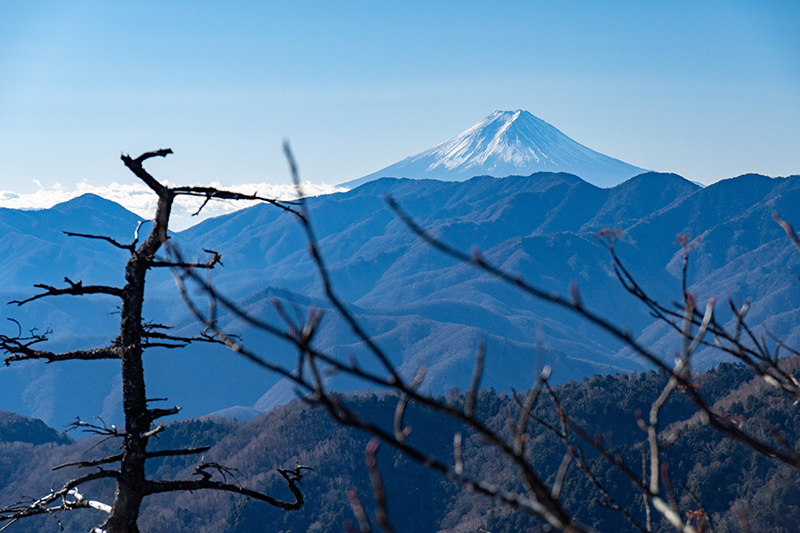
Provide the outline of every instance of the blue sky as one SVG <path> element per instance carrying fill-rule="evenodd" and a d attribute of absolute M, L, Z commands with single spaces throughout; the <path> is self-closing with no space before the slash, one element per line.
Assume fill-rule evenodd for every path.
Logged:
<path fill-rule="evenodd" d="M 172 147 L 176 155 L 150 166 L 159 177 L 179 183 L 287 183 L 288 177 L 281 151 L 281 139 L 291 139 L 304 177 L 313 182 L 339 183 L 365 175 L 456 135 L 496 109 L 526 109 L 591 148 L 642 167 L 673 172 L 706 183 L 748 172 L 782 176 L 800 171 L 800 2 L 344 2 L 61 2 L 0 0 L 0 190 L 24 193 L 57 189 L 66 194 L 82 181 L 84 186 L 133 182 L 117 157 L 160 147 Z"/>

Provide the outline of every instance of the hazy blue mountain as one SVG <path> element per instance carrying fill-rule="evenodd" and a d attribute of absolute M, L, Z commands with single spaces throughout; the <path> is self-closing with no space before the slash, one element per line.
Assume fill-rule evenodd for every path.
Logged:
<path fill-rule="evenodd" d="M 765 321 L 771 333 L 800 346 L 800 286 L 794 276 L 800 272 L 800 256 L 771 217 L 773 209 L 800 226 L 800 177 L 780 178 L 746 175 L 702 188 L 674 174 L 645 173 L 609 189 L 599 188 L 571 174 L 546 172 L 505 178 L 478 177 L 462 182 L 379 178 L 346 193 L 310 199 L 311 217 L 338 293 L 403 373 L 413 375 L 421 365 L 428 369 L 425 387 L 438 392 L 469 385 L 476 345 L 485 338 L 488 350 L 484 387 L 525 389 L 532 382 L 538 348 L 536 331 L 542 330 L 547 357 L 558 383 L 592 374 L 644 368 L 617 342 L 567 313 L 532 299 L 464 265 L 458 265 L 417 239 L 389 210 L 383 197 L 391 195 L 426 229 L 465 251 L 476 245 L 487 259 L 551 291 L 566 294 L 572 281 L 578 283 L 585 305 L 610 316 L 669 358 L 678 344 L 615 280 L 607 251 L 593 237 L 602 228 L 622 228 L 619 254 L 643 286 L 664 303 L 680 298 L 680 247 L 674 243 L 679 232 L 698 237 L 689 272 L 690 288 L 701 298 L 753 298 L 750 316 L 754 325 Z M 251 313 L 282 326 L 272 302 L 277 299 L 293 314 L 303 317 L 311 305 L 327 311 L 317 338 L 318 346 L 341 358 L 357 357 L 366 368 L 376 364 L 324 299 L 302 232 L 291 215 L 264 204 L 207 221 L 173 236 L 188 258 L 203 257 L 202 247 L 222 252 L 224 266 L 213 273 L 214 283 Z M 149 394 L 183 406 L 186 417 L 218 411 L 243 418 L 295 397 L 292 388 L 223 349 L 200 345 L 184 350 L 154 351 L 145 357 Z M 15 297 L 35 291 L 17 288 L 36 281 L 56 283 L 65 275 L 88 283 L 120 276 L 125 257 L 106 243 L 65 238 L 56 231 L 85 218 L 77 203 L 39 213 L 2 211 L 0 217 L 19 217 L 12 227 L 19 237 L 2 240 L 6 257 L 23 254 L 32 258 L 27 269 L 3 267 L 3 299 L 11 286 Z M 118 418 L 119 383 L 114 362 L 47 365 L 33 362 L 0 369 L 0 407 L 60 424 L 77 414 L 86 417 L 100 413 L 110 421 Z M 57 346 L 101 346 L 116 335 L 115 301 L 108 299 L 48 299 L 20 308 L 5 307 L 2 316 L 18 318 L 25 327 L 51 327 Z M 157 272 L 148 282 L 147 318 L 175 325 L 179 334 L 197 333 L 198 328 L 178 300 L 169 272 Z M 110 216 L 97 216 L 79 231 L 107 232 L 129 241 L 138 219 L 113 204 L 93 198 L 82 199 Z M 289 345 L 247 329 L 223 312 L 220 322 L 274 361 L 291 364 L 295 354 Z M 364 387 L 336 376 L 330 386 L 347 389 Z M 699 363 L 708 366 L 718 360 L 710 353 L 701 353 Z M 48 227 L 30 221 L 60 213 Z M 78 390 L 79 401 L 63 402 Z M 49 243 L 34 253 L 28 246 Z"/>
<path fill-rule="evenodd" d="M 63 231 L 105 235 L 123 242 L 131 242 L 140 218 L 117 204 L 90 193 L 48 209 L 26 211 L 0 208 L 0 332 L 9 335 L 15 334 L 18 328 L 5 318 L 18 319 L 24 331 L 37 327 L 39 332 L 50 330 L 51 348 L 59 350 L 103 345 L 116 335 L 117 302 L 109 297 L 79 299 L 74 297 L 50 298 L 18 308 L 5 302 L 30 297 L 40 291 L 32 286 L 38 283 L 65 287 L 64 276 L 83 283 L 122 285 L 125 253 L 102 241 L 66 236 Z M 45 365 L 39 362 L 27 362 L 8 367 L 0 365 L 0 408 L 30 415 L 61 426 L 79 414 L 85 417 L 102 414 L 103 399 L 113 388 L 119 365 L 111 361 L 91 362 L 74 361 L 65 364 Z"/>
<path fill-rule="evenodd" d="M 65 236 L 63 232 L 102 234 L 126 243 L 132 241 L 140 218 L 117 204 L 92 194 L 87 194 L 47 209 L 41 210 L 19 210 L 0 208 L 0 255 L 3 259 L 0 271 L 0 284 L 5 291 L 40 283 L 55 284 L 61 282 L 66 275 L 73 279 L 90 278 L 99 283 L 120 283 L 124 273 L 112 267 L 115 260 L 124 256 L 124 252 L 113 249 L 101 241 Z"/>
<path fill-rule="evenodd" d="M 590 183 L 603 187 L 611 187 L 645 170 L 599 153 L 576 142 L 551 125 L 525 110 L 511 111 L 496 111 L 464 132 L 434 147 L 363 177 L 343 184 L 349 187 L 354 187 L 382 177 L 430 178 L 449 181 L 462 181 L 477 175 L 489 175 L 499 177 L 511 175 L 527 175 L 540 171 L 573 173 L 580 176 Z"/>

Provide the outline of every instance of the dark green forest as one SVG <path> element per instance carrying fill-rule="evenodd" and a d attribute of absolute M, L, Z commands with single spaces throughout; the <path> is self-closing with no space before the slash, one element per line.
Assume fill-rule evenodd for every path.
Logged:
<path fill-rule="evenodd" d="M 204 531 L 253 532 L 343 531 L 356 523 L 347 492 L 356 493 L 371 518 L 375 510 L 364 452 L 370 435 L 334 423 L 322 409 L 297 400 L 246 423 L 216 418 L 195 419 L 171 423 L 153 444 L 153 450 L 212 445 L 202 460 L 227 466 L 227 474 L 243 485 L 278 495 L 287 492 L 275 469 L 300 463 L 314 468 L 302 481 L 307 503 L 298 511 L 288 512 L 243 497 L 206 491 L 148 498 L 139 522 L 142 530 L 188 532 Z M 702 422 L 687 394 L 680 392 L 671 396 L 662 411 L 660 440 L 665 443 L 662 460 L 668 466 L 677 504 L 683 516 L 708 516 L 718 531 L 796 531 L 800 520 L 800 501 L 796 497 L 800 472 L 772 460 L 735 441 L 721 436 Z M 383 444 L 377 452 L 379 470 L 387 491 L 389 517 L 396 531 L 506 532 L 546 530 L 540 522 L 468 492 Z M 565 413 L 592 438 L 635 470 L 640 469 L 646 436 L 636 423 L 637 412 L 646 411 L 669 377 L 662 372 L 596 376 L 552 389 Z M 118 443 L 91 437 L 73 440 L 38 421 L 3 412 L 0 419 L 0 497 L 5 503 L 43 492 L 75 472 L 66 469 L 50 472 L 51 465 L 112 453 Z M 779 437 L 795 447 L 800 443 L 800 415 L 790 401 L 741 364 L 724 363 L 708 371 L 695 373 L 692 379 L 714 407 L 736 425 L 767 441 Z M 459 422 L 412 406 L 405 417 L 412 431 L 407 439 L 445 462 L 453 463 L 453 432 L 464 432 L 464 472 L 510 491 L 523 492 L 511 465 Z M 610 503 L 576 464 L 567 473 L 561 495 L 565 509 L 580 521 L 601 531 L 635 531 L 620 513 L 608 508 Z M 527 450 L 531 462 L 542 477 L 552 484 L 567 445 L 548 426 L 557 427 L 560 421 L 551 397 L 542 397 L 534 413 L 540 422 L 531 425 Z M 595 478 L 613 499 L 641 524 L 645 520 L 641 494 L 619 470 L 600 456 L 591 442 L 572 440 L 569 444 L 585 456 Z M 479 393 L 475 414 L 494 430 L 510 439 L 521 406 L 515 396 L 490 390 Z M 390 427 L 398 397 L 376 391 L 340 397 L 372 420 Z M 151 462 L 151 473 L 155 478 L 191 475 L 198 457 L 172 457 Z M 86 510 L 59 517 L 66 531 L 84 531 L 97 520 L 97 511 Z M 59 531 L 59 524 L 53 517 L 39 517 L 14 523 L 11 532 Z M 113 484 L 98 483 L 85 487 L 85 496 L 106 501 L 112 496 Z M 452 404 L 464 403 L 464 395 L 455 389 L 443 399 Z M 786 369 L 797 369 L 800 363 L 796 357 L 782 360 Z M 655 530 L 671 530 L 665 522 L 654 522 Z"/>

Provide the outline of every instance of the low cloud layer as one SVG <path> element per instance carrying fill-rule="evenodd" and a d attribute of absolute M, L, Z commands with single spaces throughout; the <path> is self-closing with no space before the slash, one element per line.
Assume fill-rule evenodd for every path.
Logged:
<path fill-rule="evenodd" d="M 145 219 L 152 218 L 158 198 L 148 187 L 141 183 L 94 185 L 83 181 L 70 190 L 57 183 L 51 187 L 45 187 L 38 183 L 38 191 L 22 194 L 0 189 L 0 207 L 18 209 L 44 209 L 87 193 L 92 193 L 117 203 Z M 203 220 L 235 211 L 252 205 L 256 202 L 213 201 L 208 203 L 198 216 L 192 216 L 202 204 L 203 198 L 182 196 L 177 198 L 173 209 L 170 227 L 177 231 L 187 228 Z M 297 198 L 294 186 L 289 184 L 279 185 L 264 183 L 253 183 L 230 186 L 224 186 L 219 183 L 212 183 L 208 186 L 242 193 L 251 194 L 257 193 L 261 196 L 283 200 L 291 200 Z M 325 184 L 316 184 L 307 182 L 302 185 L 306 196 L 317 196 L 339 192 L 346 192 L 346 188 Z"/>

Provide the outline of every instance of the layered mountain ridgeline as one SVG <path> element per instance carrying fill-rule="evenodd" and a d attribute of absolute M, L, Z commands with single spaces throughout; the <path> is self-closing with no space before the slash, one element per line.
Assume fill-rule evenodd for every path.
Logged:
<path fill-rule="evenodd" d="M 673 174 L 644 174 L 611 189 L 599 189 L 572 175 L 540 173 L 525 177 L 494 178 L 480 177 L 459 184 L 427 180 L 376 180 L 350 192 L 318 199 L 310 211 L 336 290 L 403 371 L 412 376 L 421 365 L 428 371 L 426 384 L 437 392 L 469 383 L 473 352 L 480 339 L 488 339 L 486 384 L 504 390 L 529 387 L 537 350 L 534 332 L 541 327 L 556 380 L 561 382 L 595 373 L 643 368 L 619 343 L 565 311 L 526 297 L 513 288 L 450 260 L 414 236 L 386 206 L 384 196 L 392 195 L 423 228 L 463 251 L 477 246 L 487 260 L 525 278 L 545 290 L 565 294 L 576 281 L 585 304 L 637 333 L 644 332 L 657 351 L 669 358 L 679 344 L 666 327 L 659 326 L 635 299 L 623 291 L 610 268 L 608 252 L 593 236 L 605 227 L 624 230 L 617 250 L 636 279 L 660 302 L 680 300 L 680 246 L 675 243 L 677 233 L 695 237 L 688 287 L 703 304 L 708 296 L 752 300 L 751 325 L 766 322 L 773 334 L 791 344 L 800 344 L 799 287 L 792 273 L 800 271 L 800 258 L 772 217 L 773 209 L 792 217 L 800 200 L 800 178 L 775 179 L 749 175 L 701 188 Z M 320 296 L 318 278 L 300 231 L 290 216 L 280 215 L 264 206 L 200 225 L 180 235 L 187 246 L 207 245 L 227 256 L 226 269 L 215 274 L 215 282 L 225 291 L 240 296 L 248 309 L 280 322 L 269 302 L 274 297 L 305 314 L 307 306 L 330 307 L 323 301 L 298 295 Z M 318 336 L 319 344 L 344 357 L 364 351 L 331 311 Z M 292 394 L 281 385 L 262 399 L 261 408 Z M 698 352 L 696 362 L 707 367 L 718 361 L 710 350 Z M 720 320 L 725 321 L 725 305 L 720 305 Z M 250 287 L 272 287 L 258 293 Z"/>
<path fill-rule="evenodd" d="M 239 483 L 289 498 L 275 469 L 300 463 L 314 468 L 302 481 L 307 503 L 299 511 L 285 512 L 265 504 L 207 492 L 149 498 L 138 522 L 143 530 L 187 532 L 255 532 L 340 531 L 355 520 L 346 492 L 354 488 L 372 518 L 374 510 L 364 451 L 369 436 L 335 424 L 321 409 L 296 401 L 246 423 L 215 419 L 179 421 L 168 426 L 154 448 L 211 445 L 203 460 L 224 464 Z M 743 516 L 752 531 L 794 532 L 800 516 L 795 496 L 799 473 L 713 431 L 703 424 L 685 393 L 677 391 L 661 411 L 661 439 L 678 438 L 664 453 L 682 516 L 700 509 L 698 499 L 718 530 L 740 530 Z M 540 530 L 541 524 L 458 487 L 389 448 L 378 449 L 378 466 L 388 493 L 388 512 L 396 531 L 447 532 Z M 667 380 L 657 372 L 594 376 L 554 388 L 566 413 L 593 439 L 599 438 L 638 473 L 646 437 L 635 421 L 636 410 L 647 412 Z M 749 433 L 770 441 L 769 434 L 777 434 L 791 443 L 800 438 L 800 417 L 791 402 L 740 365 L 724 363 L 693 378 L 713 408 Z M 49 472 L 49 465 L 98 457 L 115 448 L 115 443 L 84 439 L 70 444 L 22 445 L 18 443 L 0 443 L 5 466 L 0 501 L 11 502 L 23 495 L 46 493 L 53 482 L 61 482 L 75 471 Z M 453 433 L 462 430 L 465 473 L 511 491 L 521 491 L 516 470 L 469 430 L 434 413 L 411 408 L 406 419 L 412 430 L 408 440 L 447 464 L 453 464 Z M 601 531 L 630 531 L 634 529 L 620 514 L 603 506 L 603 496 L 577 467 L 569 469 L 562 492 L 565 508 L 579 520 Z M 641 496 L 620 471 L 598 457 L 591 444 L 570 433 L 570 443 L 584 452 L 597 479 L 638 522 L 646 521 Z M 537 471 L 551 484 L 565 455 L 565 444 L 542 424 L 531 425 L 527 455 Z M 518 419 L 520 405 L 506 394 L 486 390 L 479 394 L 476 409 L 480 419 L 507 439 L 513 438 L 509 421 Z M 390 428 L 398 397 L 371 392 L 343 397 L 343 401 L 370 419 Z M 198 457 L 173 457 L 154 465 L 150 475 L 159 478 L 191 475 Z M 84 531 L 92 522 L 89 509 L 60 516 L 67 531 Z M 55 521 L 48 517 L 16 522 L 13 532 L 59 530 Z M 544 395 L 533 413 L 549 424 L 559 425 L 552 402 Z M 111 497 L 111 486 L 84 486 L 83 495 L 102 500 Z M 800 361 L 784 360 L 785 369 L 797 373 Z M 463 395 L 452 390 L 447 399 L 456 404 L 464 401 Z M 655 531 L 670 531 L 666 524 L 656 522 Z"/>
<path fill-rule="evenodd" d="M 309 200 L 311 217 L 338 294 L 406 376 L 427 367 L 426 387 L 437 394 L 469 384 L 476 345 L 485 338 L 488 352 L 483 384 L 505 391 L 530 387 L 538 349 L 536 331 L 541 329 L 554 383 L 594 374 L 647 369 L 619 343 L 564 311 L 526 297 L 512 288 L 445 257 L 415 237 L 387 207 L 384 197 L 391 194 L 425 229 L 465 251 L 476 245 L 486 259 L 550 291 L 566 294 L 575 281 L 586 305 L 629 329 L 668 359 L 679 342 L 621 288 L 611 269 L 608 253 L 593 235 L 606 227 L 624 230 L 617 251 L 642 286 L 663 303 L 680 299 L 680 251 L 675 234 L 695 236 L 689 273 L 690 290 L 703 304 L 706 298 L 751 300 L 750 324 L 763 324 L 789 345 L 800 345 L 800 286 L 793 275 L 800 271 L 800 258 L 771 216 L 774 210 L 793 223 L 800 217 L 800 179 L 745 175 L 702 188 L 674 174 L 643 174 L 610 189 L 600 189 L 570 174 L 540 173 L 506 178 L 479 177 L 463 182 L 381 179 L 344 193 Z M 374 363 L 322 296 L 318 275 L 301 231 L 291 215 L 264 204 L 205 222 L 172 237 L 188 258 L 205 258 L 204 247 L 222 253 L 224 267 L 214 271 L 213 282 L 251 313 L 282 326 L 272 301 L 278 300 L 292 315 L 305 316 L 311 306 L 327 311 L 316 339 L 319 346 L 339 357 L 358 356 L 366 369 Z M 57 230 L 110 235 L 122 242 L 130 241 L 139 218 L 97 197 L 88 196 L 36 214 L 0 209 L 0 222 L 15 229 L 0 240 L 0 252 L 6 258 L 25 257 L 26 268 L 5 269 L 1 297 L 6 300 L 31 295 L 33 281 L 58 285 L 65 276 L 88 283 L 121 279 L 124 256 L 103 241 L 68 238 Z M 294 398 L 293 389 L 219 347 L 201 346 L 186 350 L 152 350 L 145 360 L 149 391 L 183 406 L 187 417 L 223 410 L 246 418 Z M 0 369 L 0 405 L 62 426 L 77 416 L 87 419 L 99 414 L 110 423 L 120 422 L 118 368 L 113 361 L 76 362 L 54 365 L 33 362 Z M 115 300 L 101 298 L 42 299 L 20 308 L 4 307 L 3 316 L 18 319 L 24 328 L 51 328 L 56 349 L 101 346 L 116 335 Z M 149 281 L 145 313 L 152 322 L 175 325 L 175 334 L 195 334 L 199 329 L 178 300 L 170 273 L 157 271 Z M 294 364 L 294 348 L 248 329 L 221 309 L 220 324 L 268 352 L 273 361 Z M 365 385 L 334 377 L 329 385 L 344 390 L 359 390 Z M 707 367 L 718 361 L 710 351 L 698 351 L 696 364 Z M 51 211 L 62 217 L 45 224 L 36 221 Z M 96 210 L 110 213 L 107 217 L 85 217 Z M 725 321 L 725 305 L 719 305 L 720 320 Z M 61 401 L 78 394 L 79 402 Z M 17 329 L 9 322 L 5 334 Z"/>

